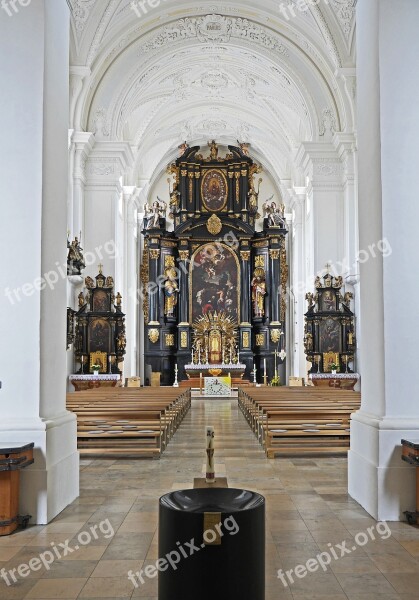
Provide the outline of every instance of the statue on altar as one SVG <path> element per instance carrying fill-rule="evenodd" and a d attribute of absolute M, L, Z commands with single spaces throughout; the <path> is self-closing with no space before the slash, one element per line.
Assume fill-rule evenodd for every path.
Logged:
<path fill-rule="evenodd" d="M 79 241 L 77 237 L 71 242 L 67 241 L 68 254 L 67 259 L 67 275 L 80 275 L 82 270 L 85 268 L 85 263 L 83 254 L 83 250 L 80 245 Z"/>
<path fill-rule="evenodd" d="M 285 227 L 285 205 L 280 203 L 279 208 L 274 200 L 272 202 L 273 194 L 270 198 L 263 203 L 264 218 L 268 227 L 268 228 L 275 227 Z"/>
<path fill-rule="evenodd" d="M 155 201 L 154 201 L 151 207 L 147 204 L 145 206 L 145 217 L 147 221 L 146 229 L 160 229 L 160 219 L 165 219 L 167 211 L 167 204 L 159 198 Z"/>
<path fill-rule="evenodd" d="M 165 276 L 166 278 L 164 286 L 165 302 L 165 315 L 169 317 L 173 317 L 175 308 L 177 304 L 177 295 L 179 291 L 177 284 L 177 275 L 176 270 L 172 267 L 165 269 Z"/>
<path fill-rule="evenodd" d="M 252 289 L 252 296 L 254 315 L 256 317 L 263 317 L 265 313 L 264 304 L 265 297 L 267 293 L 266 284 L 266 279 L 265 270 L 260 267 L 255 269 L 253 278 L 251 283 Z"/>
<path fill-rule="evenodd" d="M 218 146 L 215 141 L 216 140 L 212 140 L 212 142 L 208 142 L 208 146 L 210 147 L 210 159 L 214 161 L 216 161 L 218 158 Z"/>

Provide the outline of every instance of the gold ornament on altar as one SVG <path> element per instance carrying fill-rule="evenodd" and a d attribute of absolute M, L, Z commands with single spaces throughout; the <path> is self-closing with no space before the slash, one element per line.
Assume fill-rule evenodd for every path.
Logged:
<path fill-rule="evenodd" d="M 266 278 L 265 271 L 262 267 L 257 267 L 254 271 L 253 279 L 251 283 L 252 289 L 252 298 L 254 313 L 254 317 L 263 317 L 265 313 L 264 305 L 265 297 L 267 293 Z"/>
<path fill-rule="evenodd" d="M 153 344 L 158 342 L 160 335 L 160 334 L 158 329 L 150 329 L 148 333 L 149 340 L 153 343 Z"/>
<path fill-rule="evenodd" d="M 281 333 L 279 329 L 272 329 L 270 333 L 271 341 L 276 344 L 278 343 L 280 339 Z"/>
<path fill-rule="evenodd" d="M 208 232 L 212 234 L 213 235 L 217 235 L 221 232 L 222 228 L 222 224 L 221 221 L 217 215 L 213 214 L 208 220 L 206 225 L 207 227 Z"/>
<path fill-rule="evenodd" d="M 238 362 L 237 347 L 238 334 L 237 323 L 234 319 L 225 312 L 209 311 L 205 315 L 199 316 L 193 325 L 194 355 L 199 362 L 202 359 L 205 363 L 214 364 L 219 364 L 226 362 L 233 363 Z"/>
<path fill-rule="evenodd" d="M 175 267 L 170 267 L 165 270 L 165 282 L 164 286 L 165 304 L 165 315 L 170 317 L 174 316 L 174 311 L 177 304 L 177 296 L 179 289 L 177 285 L 177 275 Z"/>

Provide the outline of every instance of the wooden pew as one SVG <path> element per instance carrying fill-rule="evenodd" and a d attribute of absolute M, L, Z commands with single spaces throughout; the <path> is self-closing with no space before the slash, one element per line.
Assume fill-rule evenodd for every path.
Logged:
<path fill-rule="evenodd" d="M 239 406 L 249 425 L 270 459 L 277 454 L 316 454 L 323 453 L 346 454 L 350 443 L 350 415 L 360 408 L 360 393 L 349 390 L 286 387 L 276 388 L 263 388 L 239 389 Z"/>
<path fill-rule="evenodd" d="M 67 409 L 77 414 L 78 446 L 81 454 L 144 455 L 160 456 L 165 449 L 192 404 L 190 389 L 162 388 L 157 389 L 143 388 L 97 388 L 67 395 Z"/>

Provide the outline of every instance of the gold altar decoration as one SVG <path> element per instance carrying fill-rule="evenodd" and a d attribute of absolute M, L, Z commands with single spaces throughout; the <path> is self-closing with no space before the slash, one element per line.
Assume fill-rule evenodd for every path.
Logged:
<path fill-rule="evenodd" d="M 279 329 L 272 329 L 270 333 L 271 341 L 276 344 L 277 343 L 278 343 L 280 339 L 281 333 Z"/>
<path fill-rule="evenodd" d="M 237 362 L 237 347 L 238 335 L 237 322 L 225 312 L 210 311 L 203 315 L 198 317 L 193 325 L 193 337 L 194 341 L 193 345 L 195 360 L 203 359 L 203 362 L 211 364 L 221 364 L 221 362 Z"/>
<path fill-rule="evenodd" d="M 165 345 L 168 347 L 175 346 L 175 338 L 174 334 L 166 334 L 165 337 Z"/>
<path fill-rule="evenodd" d="M 175 261 L 174 256 L 170 255 L 165 255 L 164 264 L 165 262 L 165 267 L 166 269 L 170 267 L 175 267 Z"/>
<path fill-rule="evenodd" d="M 90 355 L 90 370 L 93 371 L 93 365 L 101 365 L 99 372 L 103 374 L 107 374 L 107 353 L 105 352 L 95 351 L 97 352 L 92 352 Z"/>
<path fill-rule="evenodd" d="M 256 334 L 256 345 L 259 347 L 263 347 L 265 344 L 265 335 L 263 334 Z"/>
<path fill-rule="evenodd" d="M 332 371 L 331 365 L 333 364 L 338 365 L 340 364 L 339 357 L 339 353 L 329 352 L 325 353 L 323 353 L 323 366 L 324 372 L 328 373 Z"/>
<path fill-rule="evenodd" d="M 187 332 L 183 331 L 185 332 L 181 332 L 181 348 L 187 348 L 188 346 L 188 336 Z"/>
<path fill-rule="evenodd" d="M 145 240 L 143 254 L 143 258 L 140 270 L 140 280 L 142 285 L 143 307 L 144 317 L 146 324 L 149 320 L 149 297 L 148 293 L 149 275 L 149 253 L 147 240 Z"/>
<path fill-rule="evenodd" d="M 220 219 L 219 219 L 217 215 L 213 214 L 208 220 L 206 226 L 207 226 L 207 230 L 213 235 L 217 235 L 221 232 L 222 228 L 222 224 Z"/>
<path fill-rule="evenodd" d="M 160 256 L 160 249 L 150 249 L 150 255 L 151 259 L 158 260 Z"/>
<path fill-rule="evenodd" d="M 179 252 L 179 256 L 181 261 L 185 261 L 189 259 L 189 250 L 180 250 Z"/>
<path fill-rule="evenodd" d="M 281 234 L 280 243 L 280 258 L 281 288 L 281 293 L 280 318 L 283 323 L 286 319 L 287 301 L 287 292 L 288 278 L 289 270 L 287 262 L 285 236 Z"/>
<path fill-rule="evenodd" d="M 260 255 L 255 257 L 255 267 L 259 267 L 264 268 L 265 266 L 265 260 L 263 255 Z"/>
<path fill-rule="evenodd" d="M 150 329 L 148 333 L 149 340 L 153 343 L 157 343 L 159 339 L 160 335 L 160 333 L 158 329 Z"/>

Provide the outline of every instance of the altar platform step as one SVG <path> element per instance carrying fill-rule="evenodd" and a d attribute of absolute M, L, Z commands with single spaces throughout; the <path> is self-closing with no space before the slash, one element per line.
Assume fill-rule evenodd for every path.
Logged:
<path fill-rule="evenodd" d="M 179 383 L 180 387 L 188 387 L 194 389 L 199 389 L 201 384 L 199 377 L 191 377 L 190 379 L 184 380 Z M 249 380 L 243 379 L 239 377 L 235 378 L 233 377 L 231 381 L 232 388 L 243 387 L 253 385 Z M 204 383 L 202 380 L 202 386 Z"/>

